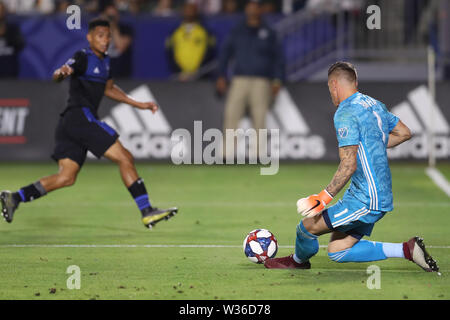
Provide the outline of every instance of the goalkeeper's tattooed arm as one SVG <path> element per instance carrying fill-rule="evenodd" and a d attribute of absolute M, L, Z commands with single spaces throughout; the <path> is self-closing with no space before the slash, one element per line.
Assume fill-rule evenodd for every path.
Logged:
<path fill-rule="evenodd" d="M 346 146 L 339 148 L 339 152 L 340 162 L 339 166 L 330 184 L 326 187 L 326 191 L 332 196 L 336 196 L 347 183 L 355 171 L 357 167 L 357 157 L 358 145 L 353 145 L 349 146 Z"/>
<path fill-rule="evenodd" d="M 306 217 L 313 217 L 321 213 L 332 200 L 335 195 L 345 186 L 357 168 L 357 157 L 358 145 L 352 145 L 339 148 L 340 164 L 332 180 L 328 186 L 318 194 L 312 195 L 306 198 L 299 199 L 297 202 L 297 212 Z"/>

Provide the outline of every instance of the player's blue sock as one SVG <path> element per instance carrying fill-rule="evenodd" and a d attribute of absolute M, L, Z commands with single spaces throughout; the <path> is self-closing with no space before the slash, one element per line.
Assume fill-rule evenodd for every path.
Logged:
<path fill-rule="evenodd" d="M 403 249 L 403 243 L 388 243 L 376 242 L 364 240 L 361 240 L 351 248 L 341 251 L 333 253 L 328 253 L 329 258 L 334 261 L 339 262 L 365 262 L 381 260 L 394 257 L 404 258 Z"/>
<path fill-rule="evenodd" d="M 141 213 L 144 209 L 149 208 L 151 209 L 151 205 L 149 199 L 149 198 L 143 179 L 140 178 L 132 184 L 128 189 L 136 203 Z"/>
<path fill-rule="evenodd" d="M 296 262 L 299 263 L 305 262 L 307 261 L 318 252 L 319 248 L 318 236 L 314 235 L 307 231 L 303 224 L 302 220 L 297 226 L 297 235 L 296 240 L 295 253 L 293 257 Z"/>
<path fill-rule="evenodd" d="M 31 184 L 22 188 L 15 193 L 13 195 L 16 201 L 19 202 L 27 202 L 32 201 L 41 197 L 47 194 L 47 193 L 45 189 L 40 182 L 41 181 L 38 181 L 33 184 Z"/>

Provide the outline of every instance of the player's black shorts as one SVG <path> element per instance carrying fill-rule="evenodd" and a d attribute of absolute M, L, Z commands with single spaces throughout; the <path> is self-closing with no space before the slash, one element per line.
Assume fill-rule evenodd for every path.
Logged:
<path fill-rule="evenodd" d="M 81 167 L 86 159 L 87 151 L 91 152 L 98 158 L 102 157 L 107 150 L 115 143 L 119 136 L 117 132 L 105 123 L 99 120 L 94 116 L 89 108 L 73 108 L 65 112 L 60 119 L 55 132 L 55 143 L 56 143 L 52 157 L 56 161 L 63 159 L 68 158 L 78 163 Z"/>

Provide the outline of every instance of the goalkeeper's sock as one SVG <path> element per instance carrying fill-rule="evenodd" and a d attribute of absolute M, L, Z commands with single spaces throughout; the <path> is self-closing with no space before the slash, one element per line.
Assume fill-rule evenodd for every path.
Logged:
<path fill-rule="evenodd" d="M 128 189 L 134 200 L 135 200 L 136 204 L 141 212 L 142 213 L 144 209 L 148 208 L 152 209 L 149 199 L 149 198 L 143 179 L 140 178 L 134 182 Z"/>
<path fill-rule="evenodd" d="M 307 231 L 303 224 L 302 220 L 297 226 L 297 233 L 295 249 L 295 253 L 293 256 L 294 260 L 298 263 L 302 263 L 307 261 L 318 252 L 319 248 L 318 236 L 314 235 Z"/>
<path fill-rule="evenodd" d="M 35 200 L 47 194 L 47 192 L 40 182 L 41 181 L 38 181 L 34 183 L 24 187 L 19 190 L 13 194 L 14 199 L 18 202 L 17 203 L 23 202 L 27 202 Z"/>
<path fill-rule="evenodd" d="M 337 252 L 331 253 L 327 253 L 330 259 L 336 262 L 368 262 L 373 261 L 384 260 L 388 258 L 404 258 L 403 247 L 403 243 L 388 243 L 376 242 L 364 240 L 361 240 L 351 248 Z"/>

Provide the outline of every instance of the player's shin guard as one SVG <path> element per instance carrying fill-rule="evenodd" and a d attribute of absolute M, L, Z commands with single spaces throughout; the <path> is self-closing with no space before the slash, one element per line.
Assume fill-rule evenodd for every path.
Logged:
<path fill-rule="evenodd" d="M 307 261 L 318 252 L 319 248 L 318 236 L 314 235 L 307 231 L 303 224 L 302 220 L 297 226 L 297 233 L 295 249 L 295 253 L 293 257 L 296 262 L 299 263 L 305 262 Z"/>
<path fill-rule="evenodd" d="M 341 251 L 332 253 L 328 253 L 329 258 L 334 261 L 342 263 L 345 262 L 367 262 L 372 261 L 383 260 L 388 258 L 385 253 L 383 249 L 383 243 L 379 242 L 374 242 L 365 240 L 361 240 L 351 248 Z"/>
<path fill-rule="evenodd" d="M 40 182 L 41 181 L 38 181 L 34 183 L 24 187 L 15 193 L 13 195 L 16 201 L 21 202 L 27 202 L 32 201 L 41 197 L 47 194 L 47 192 Z"/>
<path fill-rule="evenodd" d="M 149 198 L 143 179 L 140 178 L 132 184 L 128 189 L 130 193 L 135 201 L 141 213 L 144 209 L 149 208 L 151 209 L 151 205 L 149 199 Z"/>

